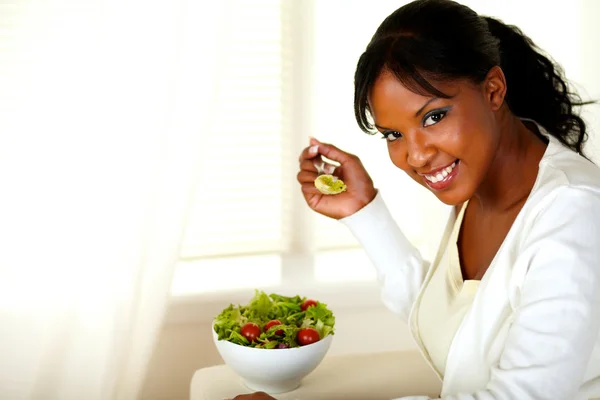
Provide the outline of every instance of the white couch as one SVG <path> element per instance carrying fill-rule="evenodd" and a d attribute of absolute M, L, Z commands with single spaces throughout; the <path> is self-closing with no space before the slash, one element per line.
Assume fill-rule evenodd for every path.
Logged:
<path fill-rule="evenodd" d="M 275 395 L 278 400 L 387 400 L 403 396 L 416 395 L 440 396 L 441 383 L 417 350 L 353 355 L 327 356 L 314 372 L 306 377 L 299 388 L 291 392 Z M 224 365 L 196 370 L 191 383 L 191 400 L 219 400 L 230 399 L 239 394 L 251 392 L 231 369 Z"/>

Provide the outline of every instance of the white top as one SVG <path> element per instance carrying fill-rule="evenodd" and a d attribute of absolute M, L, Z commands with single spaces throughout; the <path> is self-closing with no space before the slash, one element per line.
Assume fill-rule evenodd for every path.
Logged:
<path fill-rule="evenodd" d="M 457 218 L 447 245 L 447 250 L 444 254 L 427 285 L 423 288 L 423 294 L 418 311 L 418 322 L 420 336 L 426 352 L 438 374 L 444 376 L 446 367 L 446 361 L 452 341 L 464 317 L 471 305 L 479 284 L 479 280 L 463 280 L 457 243 L 467 202 L 463 205 Z"/>
<path fill-rule="evenodd" d="M 466 314 L 450 347 L 443 380 L 442 400 L 540 399 L 557 400 L 582 400 L 600 396 L 600 170 L 549 135 L 549 143 L 540 164 L 537 178 L 531 193 L 480 283 L 471 307 Z M 424 349 L 416 314 L 410 311 L 419 306 L 422 288 L 436 270 L 435 265 L 423 260 L 421 254 L 404 236 L 391 216 L 381 196 L 377 195 L 371 203 L 358 212 L 342 220 L 362 244 L 377 270 L 383 300 L 387 307 L 407 321 L 416 342 L 427 360 L 431 362 Z M 436 259 L 443 254 L 456 216 L 453 210 Z M 410 399 L 425 399 L 429 397 L 414 396 Z"/>

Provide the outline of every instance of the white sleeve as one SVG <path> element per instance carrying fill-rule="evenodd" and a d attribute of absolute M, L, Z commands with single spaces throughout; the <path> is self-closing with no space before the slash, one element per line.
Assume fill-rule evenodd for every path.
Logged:
<path fill-rule="evenodd" d="M 442 400 L 571 400 L 575 398 L 583 381 L 593 348 L 598 338 L 600 322 L 600 196 L 584 190 L 565 188 L 540 214 L 535 221 L 528 236 L 524 238 L 519 258 L 528 264 L 528 271 L 521 289 L 521 299 L 507 337 L 499 363 L 491 367 L 491 379 L 483 390 L 474 393 L 443 396 Z M 428 397 L 414 396 L 402 399 L 422 400 Z"/>
<path fill-rule="evenodd" d="M 354 214 L 341 220 L 348 227 L 359 242 L 376 268 L 382 292 L 382 300 L 389 309 L 407 321 L 412 306 L 422 285 L 429 266 L 428 262 L 424 261 L 418 249 L 412 245 L 401 231 L 388 210 L 379 191 L 373 201 Z"/>

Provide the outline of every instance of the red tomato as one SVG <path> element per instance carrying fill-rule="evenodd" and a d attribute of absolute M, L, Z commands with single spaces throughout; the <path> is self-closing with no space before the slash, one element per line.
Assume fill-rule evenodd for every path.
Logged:
<path fill-rule="evenodd" d="M 316 306 L 318 304 L 317 301 L 311 299 L 307 299 L 309 300 L 304 301 L 302 305 L 301 306 L 302 311 L 307 311 L 305 310 L 312 306 Z"/>
<path fill-rule="evenodd" d="M 272 327 L 277 325 L 281 325 L 282 323 L 278 320 L 271 320 L 265 325 L 264 330 L 266 332 Z M 277 335 L 283 335 L 284 333 L 284 331 L 282 330 L 278 330 L 274 333 Z"/>
<path fill-rule="evenodd" d="M 298 343 L 302 346 L 308 345 L 316 342 L 320 340 L 320 338 L 319 334 L 317 330 L 309 327 L 310 328 L 305 328 L 299 331 L 298 334 L 297 339 Z"/>
<path fill-rule="evenodd" d="M 252 342 L 257 340 L 261 333 L 260 327 L 257 324 L 249 322 L 244 325 L 241 329 L 241 333 L 248 341 Z"/>

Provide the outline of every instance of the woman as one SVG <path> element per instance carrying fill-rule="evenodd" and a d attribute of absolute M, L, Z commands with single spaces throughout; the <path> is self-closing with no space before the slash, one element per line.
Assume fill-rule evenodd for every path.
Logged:
<path fill-rule="evenodd" d="M 481 17 L 467 7 L 448 0 L 418 0 L 397 10 L 381 24 L 358 63 L 355 78 L 355 115 L 363 131 L 377 129 L 386 140 L 392 162 L 433 193 L 444 203 L 455 206 L 438 252 L 432 263 L 426 262 L 395 225 L 383 201 L 357 157 L 315 140 L 301 155 L 298 179 L 307 202 L 314 211 L 343 221 L 363 245 L 377 269 L 385 305 L 406 320 L 423 355 L 443 381 L 441 398 L 446 400 L 491 399 L 586 399 L 600 396 L 600 170 L 582 155 L 587 126 L 572 110 L 582 102 L 569 89 L 558 68 L 517 29 L 492 18 Z M 341 163 L 334 173 L 346 182 L 348 191 L 336 196 L 322 196 L 313 185 L 321 155 Z M 256 394 L 238 399 L 269 399 L 268 395 Z"/>

